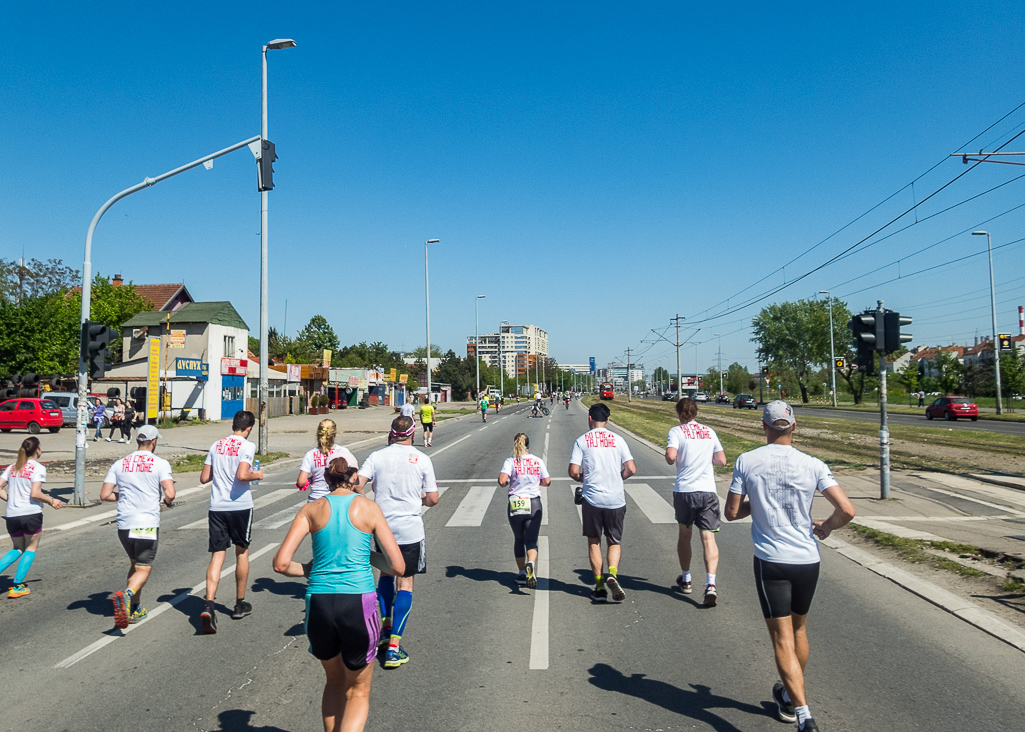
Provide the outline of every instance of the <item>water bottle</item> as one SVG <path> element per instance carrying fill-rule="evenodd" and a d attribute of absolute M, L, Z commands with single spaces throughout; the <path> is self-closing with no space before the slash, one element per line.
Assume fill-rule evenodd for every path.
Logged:
<path fill-rule="evenodd" d="M 256 472 L 260 470 L 260 462 L 257 458 L 253 465 L 253 472 Z M 250 487 L 254 487 L 259 485 L 259 480 L 250 481 Z"/>

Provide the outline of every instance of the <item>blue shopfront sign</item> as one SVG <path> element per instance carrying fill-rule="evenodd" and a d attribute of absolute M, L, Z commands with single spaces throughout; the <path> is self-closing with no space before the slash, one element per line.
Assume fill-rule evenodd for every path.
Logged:
<path fill-rule="evenodd" d="M 209 364 L 198 359 L 190 358 L 176 358 L 175 367 L 177 376 L 195 377 L 198 381 L 207 381 L 209 378 Z"/>

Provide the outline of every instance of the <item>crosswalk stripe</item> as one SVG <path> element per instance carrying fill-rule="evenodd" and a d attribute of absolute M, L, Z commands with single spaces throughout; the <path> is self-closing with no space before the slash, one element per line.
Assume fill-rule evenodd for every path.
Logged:
<path fill-rule="evenodd" d="M 289 488 L 275 490 L 254 499 L 254 510 L 259 509 L 283 499 L 287 497 L 295 495 L 297 491 Z M 201 519 L 176 528 L 179 530 L 187 530 L 206 529 L 208 526 L 208 516 Z M 254 527 L 262 525 L 262 521 L 254 524 Z"/>
<path fill-rule="evenodd" d="M 446 525 L 448 527 L 479 527 L 491 502 L 497 486 L 493 485 L 485 487 L 477 486 L 471 487 Z"/>
<path fill-rule="evenodd" d="M 300 509 L 308 502 L 302 501 L 262 519 L 253 524 L 253 529 L 276 529 L 291 522 Z"/>
<path fill-rule="evenodd" d="M 447 487 L 443 487 L 439 486 L 438 490 L 439 498 L 447 491 Z M 421 515 L 425 514 L 431 507 L 429 506 L 421 506 Z"/>
<path fill-rule="evenodd" d="M 542 525 L 549 525 L 548 496 L 548 491 L 546 486 L 540 486 L 542 509 Z"/>
<path fill-rule="evenodd" d="M 654 524 L 667 524 L 676 523 L 674 509 L 668 502 L 646 483 L 640 483 L 626 482 L 626 492 L 635 502 L 648 519 Z"/>

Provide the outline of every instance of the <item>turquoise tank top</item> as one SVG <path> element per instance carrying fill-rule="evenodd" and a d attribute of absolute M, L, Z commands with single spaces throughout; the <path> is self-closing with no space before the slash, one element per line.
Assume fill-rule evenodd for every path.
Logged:
<path fill-rule="evenodd" d="M 326 495 L 331 509 L 331 515 L 328 524 L 312 535 L 313 563 L 308 583 L 307 594 L 365 594 L 376 590 L 373 574 L 369 560 L 372 535 L 355 528 L 349 518 L 349 507 L 356 494 L 348 496 Z"/>

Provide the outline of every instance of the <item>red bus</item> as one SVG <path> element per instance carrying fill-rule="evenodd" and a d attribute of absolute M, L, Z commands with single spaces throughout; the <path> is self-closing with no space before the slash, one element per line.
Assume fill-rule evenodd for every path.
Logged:
<path fill-rule="evenodd" d="M 603 382 L 600 387 L 600 399 L 605 400 L 612 400 L 614 397 L 613 384 L 608 382 Z"/>

